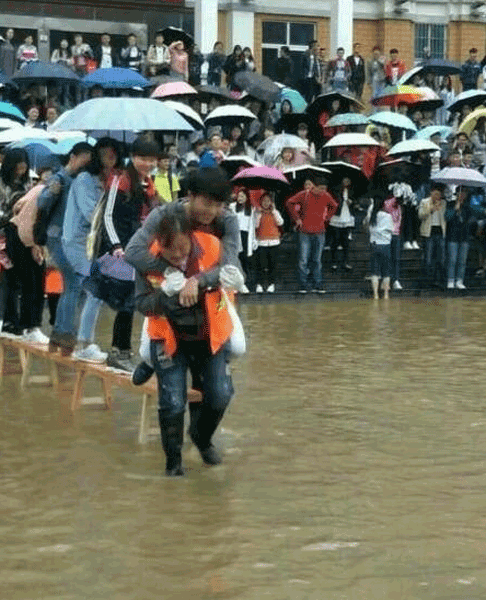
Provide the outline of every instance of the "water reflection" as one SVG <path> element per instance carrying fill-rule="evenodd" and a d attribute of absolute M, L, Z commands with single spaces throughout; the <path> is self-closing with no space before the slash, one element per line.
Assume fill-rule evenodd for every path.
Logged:
<path fill-rule="evenodd" d="M 485 543 L 485 434 L 483 364 L 486 308 L 483 301 L 442 299 L 431 301 L 349 302 L 309 301 L 287 304 L 242 306 L 242 313 L 250 334 L 250 353 L 232 365 L 237 393 L 218 439 L 227 453 L 225 466 L 211 470 L 202 468 L 196 452 L 188 445 L 185 451 L 188 476 L 184 481 L 169 481 L 162 476 L 163 459 L 158 438 L 142 448 L 135 443 L 139 401 L 119 392 L 112 414 L 87 407 L 72 417 L 61 399 L 41 388 L 18 394 L 19 374 L 5 376 L 2 387 L 0 525 L 1 597 L 8 599 L 167 599 L 360 599 L 485 598 L 486 580 L 482 556 Z M 93 395 L 100 392 L 91 381 Z"/>

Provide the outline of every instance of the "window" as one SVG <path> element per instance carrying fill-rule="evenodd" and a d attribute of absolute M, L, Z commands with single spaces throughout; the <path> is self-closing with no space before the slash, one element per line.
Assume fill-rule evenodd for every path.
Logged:
<path fill-rule="evenodd" d="M 415 60 L 417 61 L 427 57 L 428 52 L 430 52 L 430 58 L 446 58 L 446 36 L 447 34 L 445 25 L 427 24 L 415 24 Z"/>
<path fill-rule="evenodd" d="M 298 78 L 299 72 L 299 66 L 304 52 L 308 49 L 308 45 L 311 40 L 315 39 L 316 33 L 316 27 L 314 23 L 298 22 L 264 21 L 262 24 L 262 72 L 266 75 L 274 79 L 276 61 L 278 57 L 278 51 L 281 46 L 288 46 L 290 50 L 294 66 L 293 78 Z"/>

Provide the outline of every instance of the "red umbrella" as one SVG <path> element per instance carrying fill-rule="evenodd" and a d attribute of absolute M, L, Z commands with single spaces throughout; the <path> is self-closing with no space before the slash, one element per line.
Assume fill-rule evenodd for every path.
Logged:
<path fill-rule="evenodd" d="M 242 170 L 233 177 L 231 181 L 236 184 L 242 185 L 249 188 L 258 189 L 262 188 L 269 191 L 279 190 L 288 186 L 289 182 L 282 172 L 275 168 L 264 166 L 256 166 Z"/>

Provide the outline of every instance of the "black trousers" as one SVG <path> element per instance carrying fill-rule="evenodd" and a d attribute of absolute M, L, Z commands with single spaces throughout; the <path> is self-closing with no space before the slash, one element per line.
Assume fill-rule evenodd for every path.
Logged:
<path fill-rule="evenodd" d="M 112 347 L 122 351 L 131 349 L 131 338 L 133 323 L 133 311 L 121 311 L 116 314 L 113 326 Z"/>
<path fill-rule="evenodd" d="M 279 249 L 279 245 L 272 246 L 259 246 L 259 247 L 256 253 L 257 268 L 256 275 L 256 284 L 259 284 L 263 286 L 268 286 L 276 283 L 276 273 Z"/>
<path fill-rule="evenodd" d="M 349 233 L 352 228 L 340 228 L 329 225 L 327 233 L 331 235 L 329 237 L 331 253 L 331 265 L 337 265 L 337 257 L 338 247 L 342 245 L 343 253 L 342 258 L 343 260 L 343 264 L 348 264 L 349 248 Z"/>
<path fill-rule="evenodd" d="M 43 281 L 44 277 L 44 265 L 39 265 L 32 257 L 31 249 L 24 246 L 19 237 L 15 226 L 9 223 L 5 226 L 6 244 L 7 253 L 13 263 L 13 267 L 5 271 L 6 293 L 4 320 L 20 330 L 29 329 L 41 326 L 44 301 Z"/>

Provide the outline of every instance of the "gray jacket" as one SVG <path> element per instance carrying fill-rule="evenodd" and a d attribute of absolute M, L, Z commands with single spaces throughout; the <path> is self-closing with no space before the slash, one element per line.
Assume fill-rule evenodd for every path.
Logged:
<path fill-rule="evenodd" d="M 37 201 L 38 210 L 44 219 L 48 219 L 47 226 L 47 237 L 61 238 L 65 208 L 70 187 L 73 179 L 63 166 L 59 171 L 54 174 L 49 180 L 46 186 L 40 195 Z"/>

